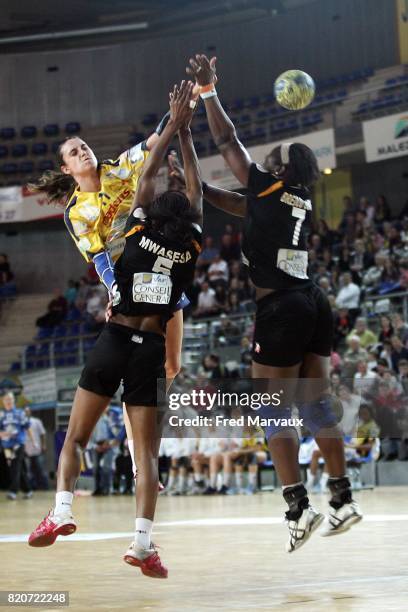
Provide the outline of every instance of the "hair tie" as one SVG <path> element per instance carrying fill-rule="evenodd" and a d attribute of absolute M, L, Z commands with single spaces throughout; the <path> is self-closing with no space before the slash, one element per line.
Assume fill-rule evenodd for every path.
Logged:
<path fill-rule="evenodd" d="M 284 143 L 282 143 L 280 151 L 282 164 L 284 165 L 288 165 L 289 163 L 289 153 L 292 143 L 288 142 Z"/>

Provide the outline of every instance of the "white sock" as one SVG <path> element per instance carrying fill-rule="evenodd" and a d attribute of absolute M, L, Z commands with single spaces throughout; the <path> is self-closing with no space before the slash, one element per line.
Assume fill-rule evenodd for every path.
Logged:
<path fill-rule="evenodd" d="M 311 488 L 313 485 L 315 481 L 315 475 L 311 473 L 311 471 L 308 467 L 307 469 L 307 477 L 306 488 Z"/>
<path fill-rule="evenodd" d="M 170 472 L 168 480 L 167 487 L 169 489 L 173 488 L 175 484 L 176 476 L 173 474 L 175 473 Z"/>
<path fill-rule="evenodd" d="M 210 475 L 210 487 L 214 489 L 216 488 L 217 478 L 217 473 Z"/>
<path fill-rule="evenodd" d="M 329 479 L 329 475 L 327 472 L 323 472 L 321 476 L 321 478 L 320 482 L 322 490 L 326 489 L 328 480 Z"/>
<path fill-rule="evenodd" d="M 200 473 L 194 473 L 194 482 L 198 483 L 203 482 L 203 475 Z"/>
<path fill-rule="evenodd" d="M 237 472 L 235 473 L 236 487 L 239 489 L 243 488 L 242 487 L 243 476 L 242 472 Z"/>
<path fill-rule="evenodd" d="M 182 492 L 185 490 L 186 482 L 186 476 L 182 475 L 179 476 L 178 489 L 181 493 Z"/>
<path fill-rule="evenodd" d="M 135 523 L 135 541 L 137 545 L 141 548 L 146 549 L 150 549 L 150 539 L 153 526 L 153 521 L 143 518 L 136 518 Z"/>
<path fill-rule="evenodd" d="M 134 444 L 133 439 L 128 439 L 128 447 L 129 451 L 132 461 L 132 466 L 133 476 L 136 477 L 137 467 L 135 462 L 134 449 Z"/>
<path fill-rule="evenodd" d="M 73 493 L 68 491 L 61 491 L 56 493 L 56 501 L 54 510 L 54 514 L 69 513 L 70 515 L 72 511 Z"/>
<path fill-rule="evenodd" d="M 194 483 L 194 479 L 192 474 L 190 473 L 187 478 L 187 488 L 190 489 L 193 487 Z"/>
<path fill-rule="evenodd" d="M 223 475 L 223 484 L 225 487 L 229 487 L 230 485 L 231 475 L 232 474 L 228 472 L 224 472 Z"/>
<path fill-rule="evenodd" d="M 249 472 L 248 475 L 248 481 L 249 485 L 254 487 L 256 485 L 257 473 L 255 472 Z"/>

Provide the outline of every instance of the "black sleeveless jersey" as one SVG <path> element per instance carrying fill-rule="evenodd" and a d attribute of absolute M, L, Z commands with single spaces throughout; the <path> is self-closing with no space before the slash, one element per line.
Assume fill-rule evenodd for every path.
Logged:
<path fill-rule="evenodd" d="M 247 199 L 247 210 L 244 226 L 242 251 L 248 262 L 250 277 L 253 283 L 259 288 L 283 289 L 306 286 L 311 283 L 307 274 L 308 264 L 307 237 L 311 222 L 312 206 L 307 189 L 285 185 L 281 180 L 257 164 L 252 164 L 250 168 Z"/>
<path fill-rule="evenodd" d="M 113 299 L 113 313 L 134 316 L 160 314 L 164 323 L 170 319 L 182 294 L 191 283 L 193 279 L 196 261 L 201 249 L 201 229 L 195 223 L 192 227 L 193 240 L 187 247 L 177 242 L 171 242 L 158 232 L 147 228 L 145 220 L 140 216 L 141 209 L 137 209 L 129 218 L 125 230 L 126 241 L 124 251 L 115 264 L 115 277 L 120 295 Z"/>

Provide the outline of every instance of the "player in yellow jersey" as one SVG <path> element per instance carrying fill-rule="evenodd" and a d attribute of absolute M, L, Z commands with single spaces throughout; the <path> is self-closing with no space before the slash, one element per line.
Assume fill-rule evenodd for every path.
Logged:
<path fill-rule="evenodd" d="M 59 171 L 47 171 L 36 182 L 29 185 L 30 190 L 44 193 L 50 203 L 56 203 L 65 205 L 64 222 L 77 247 L 87 262 L 94 262 L 96 270 L 101 281 L 112 295 L 115 289 L 114 264 L 122 252 L 125 244 L 124 229 L 135 195 L 139 179 L 150 150 L 154 147 L 168 120 L 167 113 L 152 134 L 144 141 L 122 153 L 118 159 L 99 162 L 89 145 L 77 136 L 66 139 L 59 147 L 58 158 Z M 189 302 L 184 295 L 177 306 L 177 310 L 167 326 L 166 345 L 166 376 L 169 385 L 180 369 L 180 358 L 183 329 L 183 319 L 182 310 Z M 131 430 L 126 411 L 124 416 L 130 451 L 135 469 Z"/>

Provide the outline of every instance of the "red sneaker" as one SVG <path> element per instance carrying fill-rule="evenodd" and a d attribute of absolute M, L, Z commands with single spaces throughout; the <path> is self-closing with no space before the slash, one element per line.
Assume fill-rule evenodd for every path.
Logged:
<path fill-rule="evenodd" d="M 28 544 L 33 547 L 44 547 L 52 545 L 59 535 L 67 536 L 70 535 L 76 531 L 76 524 L 72 515 L 68 514 L 62 514 L 54 515 L 52 509 L 47 515 L 30 535 L 28 540 Z"/>
<path fill-rule="evenodd" d="M 160 558 L 155 547 L 152 543 L 150 549 L 145 550 L 138 547 L 134 541 L 128 549 L 123 559 L 127 563 L 135 567 L 139 567 L 144 575 L 154 578 L 166 579 L 168 576 L 168 569 L 162 565 Z"/>

